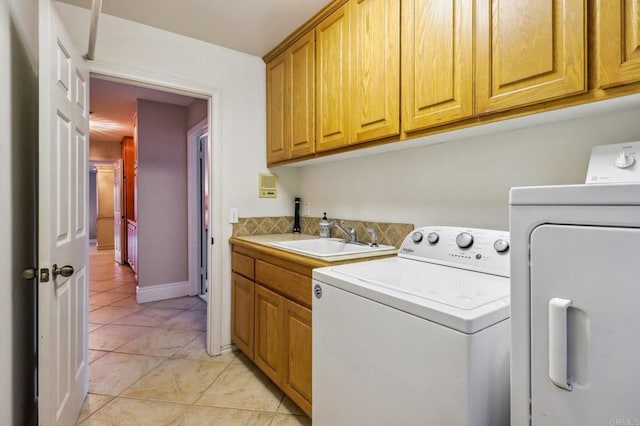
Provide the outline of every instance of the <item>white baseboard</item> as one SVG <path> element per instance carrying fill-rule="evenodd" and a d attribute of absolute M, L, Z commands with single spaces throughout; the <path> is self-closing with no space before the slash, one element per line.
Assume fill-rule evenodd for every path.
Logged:
<path fill-rule="evenodd" d="M 137 286 L 136 289 L 136 298 L 138 303 L 144 303 L 162 300 L 179 297 L 188 296 L 190 287 L 188 281 L 183 282 L 169 283 L 143 287 Z"/>

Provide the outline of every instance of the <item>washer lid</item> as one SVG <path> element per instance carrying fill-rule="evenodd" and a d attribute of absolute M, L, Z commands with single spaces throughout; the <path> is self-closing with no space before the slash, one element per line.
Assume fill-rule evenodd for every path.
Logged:
<path fill-rule="evenodd" d="M 392 307 L 468 334 L 474 333 L 509 317 L 509 300 L 510 282 L 508 278 L 441 265 L 401 258 L 387 259 L 314 269 L 312 278 Z"/>

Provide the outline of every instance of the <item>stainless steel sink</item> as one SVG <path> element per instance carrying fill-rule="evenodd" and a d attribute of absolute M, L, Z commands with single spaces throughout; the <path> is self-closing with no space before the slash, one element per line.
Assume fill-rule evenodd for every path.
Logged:
<path fill-rule="evenodd" d="M 349 243 L 341 239 L 329 238 L 321 238 L 319 239 L 295 240 L 280 242 L 269 242 L 270 245 L 283 249 L 310 255 L 320 257 L 340 256 L 354 254 L 360 254 L 379 251 L 394 250 L 395 247 L 387 245 L 380 245 L 376 247 L 372 247 L 367 244 L 362 243 Z"/>

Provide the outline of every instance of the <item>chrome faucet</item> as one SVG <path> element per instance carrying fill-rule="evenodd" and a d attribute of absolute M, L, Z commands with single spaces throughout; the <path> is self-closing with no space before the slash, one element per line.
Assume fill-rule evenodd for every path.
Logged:
<path fill-rule="evenodd" d="M 335 224 L 337 229 L 338 229 L 348 237 L 347 242 L 352 243 L 357 243 L 357 239 L 356 230 L 345 222 L 346 221 L 342 220 L 340 222 Z M 346 227 L 347 229 L 344 228 Z"/>
<path fill-rule="evenodd" d="M 376 230 L 372 227 L 367 227 L 366 230 L 368 232 L 371 234 L 371 241 L 372 241 L 370 245 L 372 247 L 379 247 Z"/>

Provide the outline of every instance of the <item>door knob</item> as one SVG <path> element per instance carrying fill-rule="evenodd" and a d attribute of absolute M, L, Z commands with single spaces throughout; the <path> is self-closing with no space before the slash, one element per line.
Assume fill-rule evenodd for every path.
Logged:
<path fill-rule="evenodd" d="M 25 280 L 32 280 L 36 278 L 37 276 L 37 269 L 33 268 L 26 268 L 25 270 L 24 268 L 22 275 Z"/>
<path fill-rule="evenodd" d="M 63 267 L 59 267 L 55 263 L 52 267 L 52 275 L 54 280 L 56 279 L 58 275 L 60 275 L 64 277 L 69 277 L 74 273 L 74 269 L 72 266 L 68 265 L 62 266 Z"/>

